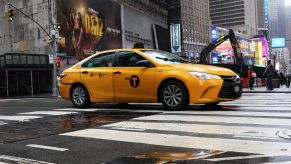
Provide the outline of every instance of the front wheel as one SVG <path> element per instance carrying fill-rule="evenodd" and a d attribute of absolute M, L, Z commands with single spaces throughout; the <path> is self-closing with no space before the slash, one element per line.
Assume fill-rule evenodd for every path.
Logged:
<path fill-rule="evenodd" d="M 72 102 L 75 107 L 78 108 L 85 108 L 90 107 L 91 103 L 89 94 L 86 88 L 82 85 L 75 85 L 77 86 L 73 86 L 71 93 Z"/>
<path fill-rule="evenodd" d="M 173 81 L 169 81 L 164 85 L 162 87 L 159 94 L 160 100 L 165 108 L 169 109 L 170 110 L 181 110 L 186 108 L 189 104 L 189 98 L 187 89 L 184 84 L 178 81 L 171 80 Z"/>

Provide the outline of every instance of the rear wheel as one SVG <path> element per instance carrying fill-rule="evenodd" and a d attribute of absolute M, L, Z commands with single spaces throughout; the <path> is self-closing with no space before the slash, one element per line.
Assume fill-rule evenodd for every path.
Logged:
<path fill-rule="evenodd" d="M 77 85 L 73 86 L 71 93 L 71 97 L 73 105 L 78 108 L 85 108 L 90 107 L 91 103 L 90 101 L 90 97 L 88 92 L 86 88 L 82 85 Z"/>
<path fill-rule="evenodd" d="M 189 104 L 189 98 L 187 89 L 184 84 L 178 81 L 172 80 L 170 81 L 169 81 L 165 84 L 162 87 L 159 94 L 160 100 L 164 106 L 166 108 L 170 110 L 181 110 L 186 108 Z"/>

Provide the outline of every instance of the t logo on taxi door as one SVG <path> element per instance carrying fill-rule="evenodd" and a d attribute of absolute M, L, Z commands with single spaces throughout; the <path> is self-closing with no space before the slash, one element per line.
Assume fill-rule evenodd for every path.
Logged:
<path fill-rule="evenodd" d="M 139 77 L 135 75 L 131 76 L 130 80 L 130 84 L 133 88 L 137 88 L 139 86 L 140 82 Z"/>

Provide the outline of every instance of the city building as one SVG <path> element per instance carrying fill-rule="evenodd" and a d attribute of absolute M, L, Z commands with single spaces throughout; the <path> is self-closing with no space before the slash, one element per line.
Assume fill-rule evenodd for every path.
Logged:
<path fill-rule="evenodd" d="M 257 10 L 256 11 L 257 19 L 258 35 L 264 35 L 268 41 L 269 39 L 269 0 L 257 0 L 256 3 Z"/>
<path fill-rule="evenodd" d="M 269 24 L 270 38 L 286 38 L 286 34 L 285 19 L 285 5 L 284 0 L 269 0 Z"/>
<path fill-rule="evenodd" d="M 182 54 L 188 57 L 194 59 L 192 58 L 198 57 L 203 48 L 210 43 L 210 25 L 209 4 L 209 0 L 168 0 L 169 8 L 170 8 L 169 13 L 169 24 L 174 23 L 180 23 L 182 28 L 181 30 L 182 34 Z"/>
<path fill-rule="evenodd" d="M 286 22 L 285 20 L 286 26 L 286 44 L 289 50 L 291 50 L 291 29 L 290 31 L 291 27 L 291 6 L 287 6 L 286 9 Z M 291 55 L 290 53 L 290 57 L 291 59 Z"/>
<path fill-rule="evenodd" d="M 276 69 L 285 74 L 288 72 L 288 68 L 290 59 L 290 55 L 289 55 L 290 53 L 287 47 L 283 47 L 285 48 L 273 48 L 272 51 L 273 56 L 276 56 Z"/>
<path fill-rule="evenodd" d="M 37 23 L 32 21 L 15 9 L 13 12 L 14 16 L 12 21 L 10 21 L 7 13 L 8 9 L 8 1 L 0 1 L 0 8 L 0 95 L 16 95 L 27 94 L 23 92 L 18 92 L 14 90 L 16 87 L 31 86 L 25 90 L 35 93 L 32 86 L 39 84 L 33 80 L 50 82 L 46 77 L 52 77 L 53 71 L 52 67 L 53 61 L 58 59 L 48 54 L 55 54 L 62 58 L 60 68 L 57 69 L 57 75 L 64 69 L 89 56 L 99 51 L 118 48 L 132 48 L 136 42 L 143 43 L 146 48 L 159 48 L 165 50 L 170 50 L 170 42 L 168 26 L 168 7 L 165 0 L 100 0 L 96 1 L 82 0 L 60 0 L 28 1 L 9 0 L 11 4 L 36 21 Z M 19 79 L 17 83 L 12 83 L 19 75 L 24 73 L 30 75 L 30 80 L 25 80 Z M 57 52 L 52 47 L 52 36 L 57 37 Z M 56 24 L 52 24 L 54 15 L 57 15 L 56 20 Z M 53 89 L 50 83 L 48 88 Z M 39 76 L 40 73 L 47 76 Z M 26 81 L 31 83 L 25 85 Z M 36 24 L 41 24 L 42 28 Z"/>
<path fill-rule="evenodd" d="M 213 26 L 215 26 L 234 29 L 235 30 L 248 35 L 253 36 L 257 34 L 257 30 L 258 24 L 256 14 L 257 16 L 257 2 L 253 0 L 231 0 L 233 1 L 225 0 L 210 0 L 210 15 L 211 21 Z"/>

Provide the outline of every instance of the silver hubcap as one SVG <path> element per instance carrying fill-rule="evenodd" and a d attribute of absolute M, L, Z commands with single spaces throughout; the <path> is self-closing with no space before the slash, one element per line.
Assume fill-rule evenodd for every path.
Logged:
<path fill-rule="evenodd" d="M 169 106 L 173 107 L 177 106 L 181 103 L 182 99 L 182 93 L 181 89 L 178 86 L 174 85 L 170 85 L 166 87 L 163 94 L 164 98 L 164 102 Z"/>
<path fill-rule="evenodd" d="M 85 99 L 85 91 L 82 89 L 84 88 L 78 87 L 74 89 L 73 94 L 73 101 L 78 105 L 82 105 L 84 103 Z"/>

